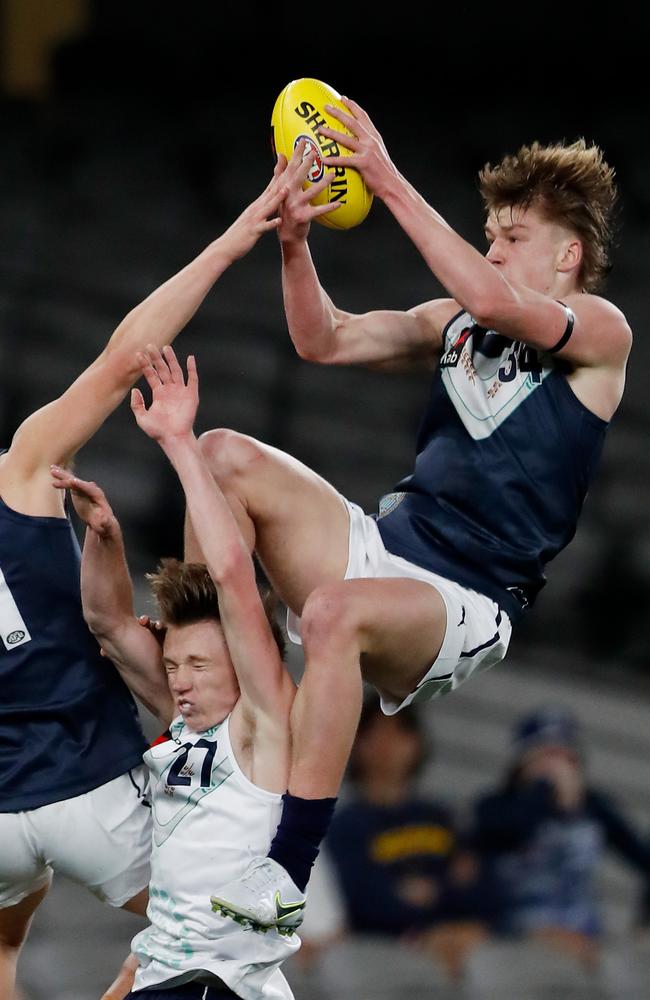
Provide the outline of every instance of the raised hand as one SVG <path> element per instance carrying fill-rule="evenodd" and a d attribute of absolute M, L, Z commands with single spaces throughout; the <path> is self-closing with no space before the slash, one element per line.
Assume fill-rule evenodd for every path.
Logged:
<path fill-rule="evenodd" d="M 194 357 L 190 355 L 187 360 L 187 384 L 181 367 L 171 346 L 164 346 L 161 352 L 151 344 L 145 353 L 138 353 L 138 360 L 141 365 L 143 374 L 152 392 L 152 401 L 147 409 L 141 391 L 135 387 L 131 394 L 131 407 L 139 427 L 149 436 L 162 444 L 166 440 L 191 435 L 198 406 L 198 375 Z"/>
<path fill-rule="evenodd" d="M 281 242 L 302 241 L 307 238 L 311 221 L 319 216 L 333 212 L 339 207 L 339 202 L 315 206 L 310 203 L 321 191 L 325 190 L 335 177 L 334 171 L 327 171 L 318 183 L 308 185 L 307 189 L 303 191 L 303 185 L 306 181 L 313 162 L 306 141 L 301 139 L 288 165 L 284 157 L 280 158 L 286 194 L 280 208 L 281 221 L 278 233 Z"/>
<path fill-rule="evenodd" d="M 366 184 L 378 197 L 383 198 L 390 186 L 390 182 L 399 175 L 390 158 L 380 134 L 365 111 L 355 102 L 343 96 L 342 101 L 350 111 L 349 115 L 332 105 L 325 105 L 325 110 L 344 125 L 352 133 L 351 135 L 323 126 L 318 129 L 319 133 L 334 140 L 340 145 L 351 151 L 351 155 L 326 157 L 323 162 L 329 167 L 341 166 L 354 168 L 360 172 Z"/>
<path fill-rule="evenodd" d="M 252 202 L 220 237 L 220 241 L 226 249 L 229 256 L 233 261 L 247 254 L 265 232 L 278 229 L 280 223 L 279 208 L 286 195 L 286 186 L 283 176 L 286 166 L 286 161 L 283 156 L 276 164 L 272 179 L 259 197 Z"/>
<path fill-rule="evenodd" d="M 52 485 L 57 489 L 70 491 L 73 504 L 78 515 L 83 522 L 100 536 L 107 537 L 114 533 L 118 528 L 118 522 L 103 491 L 96 483 L 83 480 L 75 476 L 69 471 L 53 464 L 50 468 L 52 479 Z"/>

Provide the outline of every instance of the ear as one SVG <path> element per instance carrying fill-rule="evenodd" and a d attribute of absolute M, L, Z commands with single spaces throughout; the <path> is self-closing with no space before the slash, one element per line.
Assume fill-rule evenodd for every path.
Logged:
<path fill-rule="evenodd" d="M 558 253 L 557 270 L 563 273 L 567 273 L 578 270 L 582 262 L 583 256 L 582 242 L 574 237 L 571 237 L 564 241 Z"/>

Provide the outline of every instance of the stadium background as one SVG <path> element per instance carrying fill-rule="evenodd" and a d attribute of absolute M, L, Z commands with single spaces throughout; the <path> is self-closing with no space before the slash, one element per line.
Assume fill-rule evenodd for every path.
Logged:
<path fill-rule="evenodd" d="M 98 352 L 123 314 L 221 232 L 266 183 L 272 167 L 268 121 L 277 92 L 292 78 L 315 75 L 358 100 L 374 118 L 398 167 L 465 238 L 482 247 L 482 216 L 475 175 L 481 166 L 526 141 L 584 137 L 600 144 L 619 175 L 621 232 L 607 295 L 624 310 L 636 335 L 626 395 L 611 430 L 601 471 L 572 545 L 549 569 L 550 585 L 514 639 L 507 664 L 429 711 L 437 754 L 426 781 L 460 805 L 496 777 L 507 750 L 507 730 L 518 710 L 561 698 L 578 710 L 593 748 L 592 771 L 621 794 L 623 803 L 650 832 L 650 797 L 642 768 L 649 744 L 644 720 L 649 706 L 647 612 L 650 587 L 648 344 L 643 323 L 650 244 L 650 136 L 644 92 L 644 36 L 633 11 L 619 5 L 616 22 L 585 22 L 583 11 L 523 24 L 521 5 L 501 4 L 496 12 L 461 3 L 427 13 L 416 3 L 380 15 L 336 5 L 297 10 L 294 4 L 127 3 L 122 0 L 0 0 L 0 442 L 6 443 L 23 416 L 60 392 Z M 417 420 L 427 392 L 427 378 L 312 367 L 296 357 L 285 330 L 276 240 L 269 236 L 224 276 L 178 342 L 180 354 L 196 352 L 203 386 L 199 430 L 221 425 L 250 433 L 298 456 L 368 510 L 410 468 Z M 182 512 L 179 490 L 161 455 L 135 427 L 125 404 L 81 455 L 77 469 L 105 486 L 124 528 L 136 580 L 163 554 L 180 555 Z M 29 999 L 71 1000 L 96 994 L 133 929 L 133 919 L 110 913 L 72 887 L 65 887 L 38 917 L 23 959 L 23 983 Z M 337 303 L 347 309 L 406 308 L 443 291 L 383 206 L 376 203 L 363 226 L 344 235 L 313 226 L 311 245 L 323 283 Z M 614 868 L 608 873 L 613 927 L 620 932 L 632 918 L 633 884 Z M 83 966 L 84 985 L 75 990 L 74 954 Z M 138 582 L 138 606 L 147 610 L 145 588 Z M 84 927 L 84 956 L 74 951 Z"/>

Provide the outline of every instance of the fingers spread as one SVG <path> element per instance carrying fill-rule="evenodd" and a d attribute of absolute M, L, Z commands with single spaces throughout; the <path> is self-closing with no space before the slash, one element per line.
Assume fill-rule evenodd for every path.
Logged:
<path fill-rule="evenodd" d="M 164 385 L 172 381 L 172 378 L 169 366 L 157 346 L 153 345 L 149 345 L 148 349 L 149 361 L 151 366 L 154 370 L 160 382 Z"/>
<path fill-rule="evenodd" d="M 189 355 L 187 359 L 187 385 L 193 388 L 198 388 L 198 374 L 195 357 L 193 355 Z"/>
<path fill-rule="evenodd" d="M 342 166 L 346 168 L 355 168 L 355 165 L 360 162 L 360 158 L 356 153 L 352 153 L 343 157 L 343 155 L 337 156 L 327 157 L 323 160 L 326 166 L 331 167 Z"/>
<path fill-rule="evenodd" d="M 310 201 L 324 190 L 335 180 L 337 175 L 333 170 L 329 172 L 326 172 L 321 180 L 310 186 L 307 189 L 301 193 L 301 201 Z"/>
<path fill-rule="evenodd" d="M 320 126 L 318 132 L 336 141 L 341 146 L 356 152 L 360 147 L 359 139 L 354 136 L 349 135 L 324 126 Z"/>
<path fill-rule="evenodd" d="M 135 415 L 137 416 L 138 412 L 145 411 L 145 406 L 144 399 L 141 392 L 138 388 L 131 389 L 130 406 Z"/>
<path fill-rule="evenodd" d="M 336 202 L 331 202 L 324 205 L 316 206 L 313 207 L 313 217 L 315 217 L 333 212 L 337 210 L 341 206 L 341 202 L 335 201 Z"/>
<path fill-rule="evenodd" d="M 342 101 L 350 110 L 356 119 L 364 122 L 364 124 L 371 124 L 371 120 L 366 111 L 355 101 L 346 97 L 341 97 Z"/>
<path fill-rule="evenodd" d="M 358 136 L 359 123 L 357 119 L 350 114 L 348 114 L 333 106 L 326 104 L 324 107 L 327 112 L 347 127 L 354 136 Z"/>
<path fill-rule="evenodd" d="M 164 358 L 164 362 L 167 366 L 171 377 L 171 381 L 176 383 L 183 384 L 184 380 L 183 372 L 175 353 L 171 345 L 165 345 L 162 350 Z"/>

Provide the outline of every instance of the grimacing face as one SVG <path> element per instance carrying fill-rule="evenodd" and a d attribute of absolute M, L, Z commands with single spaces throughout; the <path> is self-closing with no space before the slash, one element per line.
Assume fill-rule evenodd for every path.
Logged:
<path fill-rule="evenodd" d="M 170 691 L 174 700 L 175 712 L 181 714 L 189 728 L 195 732 L 202 732 L 224 719 L 238 700 L 240 693 L 235 673 L 222 628 L 216 620 L 204 620 L 189 624 L 168 626 L 163 647 L 163 665 L 166 672 Z"/>
<path fill-rule="evenodd" d="M 539 209 L 534 206 L 527 208 L 520 206 L 506 206 L 490 212 L 486 220 L 485 231 L 489 246 L 485 258 L 502 272 L 507 280 L 552 296 L 560 292 L 560 286 L 566 294 L 566 279 L 574 280 L 577 289 L 579 280 L 580 242 L 574 234 L 558 223 L 548 220 Z"/>

